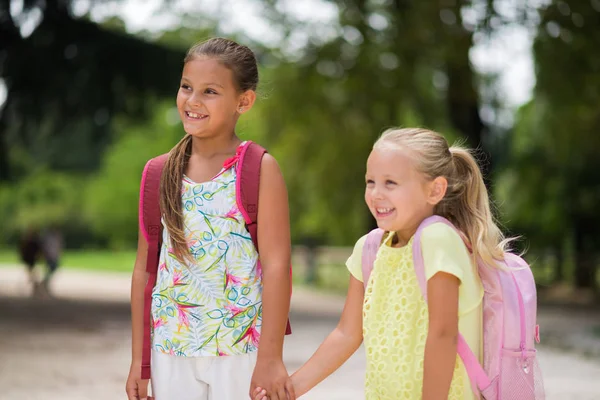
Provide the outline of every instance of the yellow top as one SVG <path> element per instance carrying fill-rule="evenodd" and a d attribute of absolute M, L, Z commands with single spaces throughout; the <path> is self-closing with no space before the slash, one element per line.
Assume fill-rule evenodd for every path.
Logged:
<path fill-rule="evenodd" d="M 400 248 L 391 248 L 391 233 L 379 249 L 365 294 L 363 309 L 363 332 L 367 358 L 365 393 L 367 399 L 387 400 L 420 399 L 422 392 L 424 354 L 428 325 L 428 314 L 427 305 L 422 296 L 414 269 L 412 254 L 412 238 L 407 245 Z M 477 357 L 481 360 L 482 332 L 482 308 L 483 288 L 475 267 L 461 238 L 452 228 L 442 223 L 436 223 L 424 228 L 421 238 L 421 242 L 427 280 L 439 272 L 449 273 L 459 278 L 459 330 Z M 472 400 L 476 398 L 472 392 L 470 383 L 462 362 L 458 355 L 448 400 Z M 362 283 L 362 250 L 366 235 L 357 242 L 346 265 L 352 275 Z"/>

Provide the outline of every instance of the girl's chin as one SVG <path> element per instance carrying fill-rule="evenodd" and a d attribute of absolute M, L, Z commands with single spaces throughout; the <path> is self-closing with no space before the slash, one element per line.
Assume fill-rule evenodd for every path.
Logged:
<path fill-rule="evenodd" d="M 377 220 L 377 224 L 380 229 L 391 232 L 393 231 L 397 231 L 398 229 L 397 225 L 390 221 L 381 220 Z"/>

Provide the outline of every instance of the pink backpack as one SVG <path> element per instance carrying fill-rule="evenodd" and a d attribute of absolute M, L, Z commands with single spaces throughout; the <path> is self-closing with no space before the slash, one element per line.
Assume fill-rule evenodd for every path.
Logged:
<path fill-rule="evenodd" d="M 478 397 L 487 400 L 543 400 L 545 397 L 542 378 L 537 359 L 534 341 L 539 342 L 539 327 L 536 323 L 537 300 L 535 283 L 532 272 L 526 262 L 516 254 L 506 253 L 506 259 L 502 263 L 505 269 L 491 268 L 478 259 L 478 271 L 485 291 L 483 301 L 483 365 L 481 365 L 461 334 L 459 334 L 457 351 L 465 366 L 474 392 Z M 425 301 L 427 301 L 427 286 L 420 238 L 424 228 L 434 223 L 443 223 L 452 227 L 464 240 L 464 235 L 454 227 L 452 223 L 440 216 L 433 216 L 424 220 L 418 228 L 413 241 L 413 261 L 417 278 Z M 362 257 L 362 268 L 364 284 L 366 288 L 384 232 L 380 229 L 376 229 L 368 234 L 364 245 Z"/>
<path fill-rule="evenodd" d="M 139 213 L 139 221 L 140 229 L 148 244 L 146 267 L 149 277 L 144 294 L 144 328 L 141 379 L 150 379 L 151 375 L 151 308 L 152 292 L 156 282 L 159 258 L 162 241 L 162 229 L 159 196 L 160 179 L 168 154 L 163 154 L 148 161 L 143 171 L 140 190 Z M 236 170 L 237 174 L 236 185 L 236 202 L 244 218 L 246 225 L 256 249 L 258 250 L 257 225 L 260 176 L 261 163 L 266 150 L 258 144 L 248 141 L 244 145 L 240 146 L 236 155 L 225 162 L 225 167 L 230 166 L 237 161 Z M 291 327 L 288 319 L 285 335 L 291 334 Z M 290 276 L 292 271 L 290 266 Z"/>

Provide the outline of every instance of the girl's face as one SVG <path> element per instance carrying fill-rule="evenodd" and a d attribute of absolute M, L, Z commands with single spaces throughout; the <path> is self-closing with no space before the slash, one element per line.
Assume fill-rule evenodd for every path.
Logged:
<path fill-rule="evenodd" d="M 430 180 L 423 174 L 416 170 L 414 162 L 408 155 L 406 151 L 398 149 L 374 149 L 369 156 L 367 163 L 365 201 L 371 212 L 377 221 L 378 227 L 387 231 L 397 232 L 400 238 L 406 241 L 413 235 L 421 221 L 432 214 L 436 202 L 434 186 L 435 180 Z"/>
<path fill-rule="evenodd" d="M 253 91 L 241 93 L 237 90 L 232 71 L 213 58 L 197 57 L 187 62 L 184 66 L 179 90 L 177 96 L 177 106 L 185 132 L 193 136 L 204 138 L 216 136 L 220 134 L 233 132 L 239 114 L 248 110 L 252 105 L 253 99 L 248 103 L 248 96 L 252 97 Z"/>

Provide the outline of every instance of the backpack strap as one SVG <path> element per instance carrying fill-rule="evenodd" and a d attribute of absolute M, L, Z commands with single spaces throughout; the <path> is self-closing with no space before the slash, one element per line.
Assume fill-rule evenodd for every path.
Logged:
<path fill-rule="evenodd" d="M 443 223 L 453 228 L 463 240 L 468 248 L 470 247 L 466 240 L 465 236 L 448 220 L 440 216 L 435 215 L 425 219 L 418 228 L 413 239 L 413 262 L 418 282 L 425 301 L 427 303 L 427 283 L 421 244 L 421 236 L 423 231 L 426 227 L 436 223 Z M 473 392 L 477 395 L 491 384 L 490 380 L 479 361 L 470 348 L 463 336 L 459 331 L 457 347 L 457 352 L 462 360 L 470 380 Z"/>
<path fill-rule="evenodd" d="M 248 141 L 241 149 L 237 166 L 236 195 L 236 200 L 238 207 L 242 214 L 253 242 L 258 251 L 257 223 L 258 211 L 258 204 L 260 180 L 260 172 L 263 155 L 268 151 L 254 142 Z"/>
<path fill-rule="evenodd" d="M 383 238 L 384 230 L 377 228 L 368 233 L 363 247 L 362 252 L 362 271 L 363 283 L 365 291 L 367 287 L 371 272 L 372 272 L 377 253 Z"/>
<path fill-rule="evenodd" d="M 257 226 L 258 216 L 259 193 L 260 181 L 260 173 L 262 160 L 267 151 L 261 146 L 251 141 L 247 141 L 242 147 L 238 155 L 238 159 L 236 169 L 237 174 L 236 185 L 236 202 L 240 211 L 244 218 L 246 225 L 256 249 L 259 251 Z M 285 334 L 287 335 L 291 334 L 291 326 L 288 318 Z M 290 264 L 290 294 L 291 292 L 291 280 L 292 270 Z"/>
<path fill-rule="evenodd" d="M 146 239 L 148 246 L 146 261 L 146 270 L 149 274 L 147 283 L 144 292 L 143 340 L 142 347 L 142 368 L 141 375 L 142 379 L 150 379 L 151 333 L 151 301 L 152 291 L 156 283 L 159 254 L 161 242 L 161 217 L 159 195 L 160 197 L 160 182 L 163 168 L 169 154 L 164 154 L 148 161 L 143 172 L 140 188 L 139 211 L 139 220 L 140 230 Z"/>

